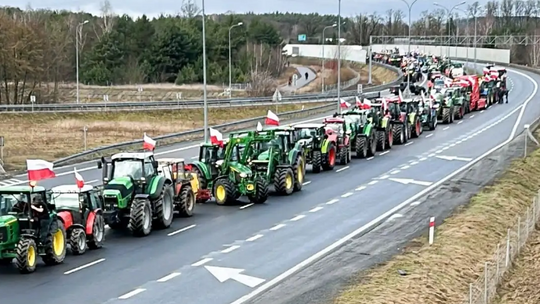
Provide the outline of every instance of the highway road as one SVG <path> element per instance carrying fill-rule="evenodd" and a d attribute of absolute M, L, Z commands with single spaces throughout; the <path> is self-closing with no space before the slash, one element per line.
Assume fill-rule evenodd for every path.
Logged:
<path fill-rule="evenodd" d="M 75 301 L 82 304 L 126 302 L 136 304 L 159 303 L 239 304 L 255 300 L 259 303 L 271 303 L 259 297 L 297 272 L 352 238 L 356 237 L 440 184 L 448 177 L 521 132 L 523 125 L 540 116 L 538 89 L 539 75 L 508 69 L 511 82 L 510 103 L 493 107 L 485 111 L 475 112 L 450 125 L 439 125 L 436 131 L 423 133 L 421 137 L 365 160 L 355 160 L 348 166 L 336 167 L 335 171 L 309 175 L 302 192 L 286 197 L 272 197 L 267 204 L 254 206 L 246 205 L 219 207 L 211 203 L 197 206 L 195 217 L 187 219 L 177 219 L 169 230 L 155 232 L 143 239 L 109 232 L 106 247 L 79 257 L 68 256 L 64 264 L 55 267 L 41 268 L 33 275 L 19 275 L 15 269 L 0 268 L 0 292 L 5 303 L 32 301 L 39 297 L 42 304 L 66 304 Z M 198 156 L 198 146 L 195 142 L 156 151 L 159 157 L 183 157 L 188 160 Z M 41 183 L 47 187 L 74 182 L 72 167 L 57 169 L 58 177 Z M 100 173 L 91 162 L 76 166 L 87 182 L 100 183 Z M 25 182 L 23 177 L 16 177 L 11 183 Z"/>

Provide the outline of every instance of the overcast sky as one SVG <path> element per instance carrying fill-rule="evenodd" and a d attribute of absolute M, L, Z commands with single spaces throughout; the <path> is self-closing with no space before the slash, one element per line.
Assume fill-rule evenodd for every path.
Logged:
<path fill-rule="evenodd" d="M 338 0 L 254 0 L 250 1 L 242 0 L 205 0 L 205 9 L 207 14 L 218 13 L 224 13 L 228 11 L 239 13 L 251 11 L 258 13 L 273 12 L 278 11 L 283 12 L 287 11 L 291 12 L 306 13 L 316 12 L 322 14 L 338 14 Z M 157 16 L 161 13 L 174 14 L 180 10 L 182 0 L 110 0 L 114 12 L 118 14 L 128 14 L 134 16 L 145 14 L 152 17 Z M 100 3 L 104 0 L 42 0 L 38 1 L 32 0 L 28 1 L 20 0 L 0 0 L 0 6 L 18 6 L 23 8 L 29 5 L 34 8 L 81 10 L 95 14 L 99 13 Z M 359 13 L 370 13 L 375 11 L 382 13 L 391 8 L 396 9 L 402 9 L 407 12 L 407 7 L 403 0 L 342 0 L 342 16 L 353 16 Z M 418 17 L 421 11 L 435 9 L 433 1 L 425 0 L 418 0 L 413 7 L 413 18 Z M 444 5 L 458 4 L 458 0 L 438 1 Z M 478 0 L 482 4 L 488 0 Z M 203 1 L 195 0 L 200 5 Z M 475 1 L 466 1 L 470 4 Z"/>

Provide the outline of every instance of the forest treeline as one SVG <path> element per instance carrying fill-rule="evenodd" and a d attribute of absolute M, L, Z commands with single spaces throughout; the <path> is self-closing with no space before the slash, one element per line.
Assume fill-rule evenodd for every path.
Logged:
<path fill-rule="evenodd" d="M 162 16 L 151 19 L 145 16 L 135 19 L 126 15 L 118 15 L 106 0 L 102 5 L 102 13 L 97 16 L 82 12 L 25 9 L 6 7 L 0 10 L 0 104 L 17 104 L 30 102 L 30 95 L 37 95 L 40 102 L 55 102 L 59 85 L 74 82 L 76 77 L 76 42 L 78 42 L 80 75 L 80 83 L 98 85 L 161 83 L 165 82 L 180 84 L 202 82 L 202 20 L 199 8 L 193 0 L 186 0 L 179 4 L 180 12 L 173 16 Z M 208 82 L 218 84 L 228 83 L 229 31 L 233 25 L 242 24 L 231 29 L 232 66 L 232 83 L 267 83 L 282 73 L 287 61 L 282 54 L 282 46 L 287 43 L 297 43 L 298 34 L 306 35 L 308 43 L 322 43 L 322 29 L 336 22 L 337 16 L 329 15 L 288 13 L 242 14 L 228 13 L 219 15 L 208 15 L 206 21 L 206 37 L 208 73 Z M 414 21 L 411 30 L 414 35 L 436 35 L 445 33 L 449 30 L 454 33 L 460 27 L 459 34 L 474 13 L 478 18 L 478 29 L 480 35 L 526 34 L 533 35 L 537 33 L 540 13 L 540 1 L 503 0 L 490 2 L 482 7 L 474 3 L 460 11 L 448 23 L 446 11 L 438 9 L 422 12 L 422 17 Z M 365 14 L 344 18 L 343 33 L 346 43 L 368 45 L 370 36 L 376 35 L 401 36 L 408 34 L 407 17 L 403 10 L 393 8 L 384 12 Z M 328 28 L 326 32 L 326 38 L 334 38 L 329 43 L 336 43 L 336 28 Z"/>

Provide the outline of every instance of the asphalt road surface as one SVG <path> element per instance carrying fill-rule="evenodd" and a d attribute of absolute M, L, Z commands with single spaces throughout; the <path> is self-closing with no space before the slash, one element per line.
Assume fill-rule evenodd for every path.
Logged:
<path fill-rule="evenodd" d="M 21 303 L 39 298 L 41 304 L 66 304 L 75 301 L 82 304 L 118 302 L 133 303 L 159 303 L 240 304 L 255 300 L 259 303 L 277 303 L 262 300 L 258 297 L 347 241 L 376 225 L 423 193 L 438 185 L 440 181 L 521 131 L 524 124 L 530 122 L 540 115 L 537 81 L 540 77 L 535 74 L 508 69 L 511 81 L 510 104 L 492 106 L 489 110 L 472 113 L 451 125 L 439 125 L 436 131 L 423 133 L 421 137 L 365 160 L 355 160 L 348 166 L 338 166 L 335 171 L 309 175 L 302 192 L 286 197 L 272 197 L 266 205 L 221 207 L 213 204 L 198 205 L 193 218 L 177 219 L 169 230 L 155 232 L 143 239 L 110 232 L 107 236 L 106 247 L 78 257 L 68 256 L 64 264 L 53 267 L 41 267 L 32 275 L 19 275 L 15 269 L 0 267 L 0 292 L 5 303 Z M 157 150 L 158 157 L 182 157 L 189 160 L 198 156 L 198 146 L 195 142 Z M 74 183 L 73 166 L 56 170 L 58 177 L 41 183 L 45 187 Z M 100 173 L 92 162 L 76 166 L 86 181 L 100 184 Z M 25 182 L 22 176 L 11 182 Z M 323 118 L 311 118 L 316 122 Z M 388 188 L 394 194 L 388 196 Z"/>

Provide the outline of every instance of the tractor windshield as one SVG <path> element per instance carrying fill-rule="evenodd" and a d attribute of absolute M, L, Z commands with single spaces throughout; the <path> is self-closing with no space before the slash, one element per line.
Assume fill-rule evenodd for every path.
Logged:
<path fill-rule="evenodd" d="M 326 125 L 326 127 L 332 130 L 337 133 L 339 133 L 343 132 L 342 124 L 340 123 L 330 123 Z"/>
<path fill-rule="evenodd" d="M 28 201 L 26 195 L 2 194 L 0 194 L 0 216 L 6 215 L 11 212 L 23 212 L 22 208 L 26 205 Z"/>
<path fill-rule="evenodd" d="M 136 180 L 143 178 L 143 162 L 140 160 L 134 160 L 129 159 L 129 160 L 123 159 L 125 160 L 120 160 L 114 161 L 113 172 L 113 176 L 112 174 L 113 179 L 120 177 L 125 177 L 129 176 Z"/>
<path fill-rule="evenodd" d="M 54 193 L 52 197 L 53 202 L 57 209 L 79 210 L 80 206 L 79 193 Z"/>
<path fill-rule="evenodd" d="M 437 86 L 444 86 L 444 80 L 441 78 L 436 78 L 434 81 L 434 85 Z"/>
<path fill-rule="evenodd" d="M 300 138 L 303 139 L 308 139 L 312 137 L 317 135 L 317 130 L 315 129 L 305 128 L 301 128 L 298 133 Z"/>

